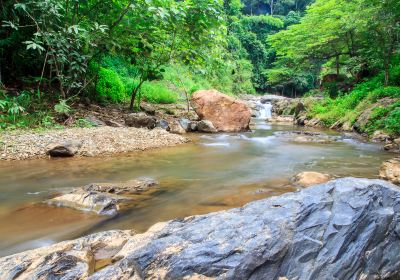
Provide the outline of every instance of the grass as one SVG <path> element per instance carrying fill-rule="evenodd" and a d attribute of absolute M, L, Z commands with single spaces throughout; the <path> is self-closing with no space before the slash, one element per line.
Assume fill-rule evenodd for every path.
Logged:
<path fill-rule="evenodd" d="M 326 126 L 330 126 L 337 122 L 355 124 L 358 118 L 365 110 L 369 109 L 372 111 L 370 115 L 367 123 L 360 127 L 361 131 L 370 134 L 377 130 L 383 130 L 395 136 L 400 135 L 400 86 L 392 86 L 384 87 L 380 75 L 363 83 L 359 84 L 350 92 L 346 94 L 341 94 L 336 98 L 327 97 L 320 101 L 315 101 L 308 105 L 308 110 L 307 114 L 309 118 L 319 118 Z M 385 102 L 381 101 L 386 98 Z"/>

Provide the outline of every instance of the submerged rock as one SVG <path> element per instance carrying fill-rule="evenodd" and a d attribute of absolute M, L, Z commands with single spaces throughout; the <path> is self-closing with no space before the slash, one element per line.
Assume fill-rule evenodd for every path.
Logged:
<path fill-rule="evenodd" d="M 44 278 L 83 279 L 111 279 L 266 279 L 270 280 L 285 279 L 383 279 L 400 276 L 400 238 L 398 234 L 400 225 L 400 189 L 386 181 L 349 178 L 343 178 L 296 192 L 253 202 L 241 208 L 156 224 L 145 233 L 131 236 L 127 232 L 115 231 L 101 233 L 51 246 L 6 257 L 0 259 L 0 279 L 38 279 L 42 274 Z M 99 248 L 104 249 L 110 264 L 93 273 L 93 263 L 98 262 Z"/>
<path fill-rule="evenodd" d="M 294 124 L 295 119 L 294 116 L 290 115 L 283 115 L 281 116 L 275 116 L 272 118 L 267 120 L 267 122 L 273 123 L 286 124 L 290 124 L 290 125 Z"/>
<path fill-rule="evenodd" d="M 195 111 L 201 120 L 207 120 L 211 121 L 217 130 L 223 132 L 237 132 L 249 130 L 249 126 L 252 113 L 251 109 L 242 101 L 238 100 L 214 90 L 200 90 L 193 94 L 191 102 Z"/>
<path fill-rule="evenodd" d="M 302 172 L 292 177 L 291 182 L 296 186 L 303 187 L 307 187 L 319 184 L 325 183 L 332 179 L 332 176 L 328 174 L 324 174 L 317 172 Z"/>
<path fill-rule="evenodd" d="M 48 200 L 46 203 L 60 207 L 66 207 L 84 211 L 89 211 L 94 212 L 100 215 L 116 215 L 123 205 L 131 203 L 132 198 L 128 196 L 140 194 L 144 192 L 150 191 L 153 187 L 157 185 L 157 182 L 151 179 L 143 179 L 141 180 L 133 180 L 123 183 L 90 184 L 67 193 Z"/>
<path fill-rule="evenodd" d="M 278 132 L 274 134 L 277 136 L 283 138 L 283 139 L 291 142 L 300 143 L 312 143 L 327 144 L 340 140 L 340 137 L 336 136 L 331 136 L 323 133 L 304 131 L 289 131 L 285 132 Z"/>
<path fill-rule="evenodd" d="M 381 178 L 393 182 L 391 183 L 400 184 L 400 158 L 394 158 L 383 163 L 380 169 L 380 170 L 379 174 Z"/>

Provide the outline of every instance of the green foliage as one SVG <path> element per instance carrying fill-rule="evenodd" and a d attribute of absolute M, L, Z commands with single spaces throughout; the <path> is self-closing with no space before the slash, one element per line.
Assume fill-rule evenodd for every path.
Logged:
<path fill-rule="evenodd" d="M 398 106 L 397 109 L 393 110 L 384 121 L 384 125 L 387 130 L 393 134 L 398 135 L 400 135 L 400 109 Z"/>
<path fill-rule="evenodd" d="M 60 113 L 58 114 L 63 114 L 68 115 L 70 113 L 71 109 L 69 105 L 67 104 L 67 100 L 60 100 L 54 107 L 55 112 Z"/>
<path fill-rule="evenodd" d="M 115 71 L 101 67 L 98 74 L 98 79 L 96 85 L 96 93 L 101 99 L 113 102 L 120 102 L 126 100 L 127 96 L 126 93 L 126 89 L 119 75 Z"/>
<path fill-rule="evenodd" d="M 178 99 L 178 95 L 169 89 L 163 84 L 159 82 L 147 82 L 145 83 L 144 83 L 140 91 L 142 98 L 144 98 L 147 102 L 161 104 L 166 104 L 175 103 Z"/>
<path fill-rule="evenodd" d="M 327 97 L 322 100 L 312 102 L 309 106 L 308 117 L 320 119 L 326 126 L 330 126 L 339 121 L 341 123 L 349 122 L 351 124 L 355 124 L 359 116 L 364 112 L 371 111 L 369 115 L 366 123 L 357 128 L 363 132 L 370 134 L 377 130 L 385 130 L 391 134 L 396 135 L 400 135 L 399 109 L 400 107 L 400 87 L 390 86 L 384 88 L 384 77 L 380 74 L 373 78 L 357 85 L 352 91 L 347 94 L 341 94 L 336 98 Z"/>
<path fill-rule="evenodd" d="M 74 124 L 77 127 L 84 128 L 88 128 L 93 127 L 93 124 L 89 121 L 85 119 L 77 119 Z"/>

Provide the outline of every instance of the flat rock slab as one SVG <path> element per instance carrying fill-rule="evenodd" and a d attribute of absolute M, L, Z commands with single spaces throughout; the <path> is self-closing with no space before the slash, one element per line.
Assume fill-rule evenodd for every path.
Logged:
<path fill-rule="evenodd" d="M 279 132 L 275 133 L 276 136 L 281 138 L 284 140 L 296 143 L 312 143 L 327 144 L 338 141 L 342 138 L 338 136 L 333 136 L 322 133 L 305 131 L 291 131 L 289 132 Z"/>
<path fill-rule="evenodd" d="M 53 276 L 53 279 L 86 279 L 90 274 L 89 279 L 274 279 L 364 279 L 383 279 L 400 275 L 400 189 L 386 181 L 349 178 L 343 178 L 288 194 L 250 203 L 241 208 L 157 224 L 144 234 L 130 235 L 119 231 L 102 233 L 7 257 L 0 259 L 0 279 L 49 279 L 37 276 Z M 97 240 L 105 235 L 112 240 L 114 234 L 120 246 L 114 246 L 115 250 L 105 249 L 112 263 L 93 273 L 90 263 L 96 262 L 96 257 L 90 258 L 84 256 L 96 256 Z"/>
<path fill-rule="evenodd" d="M 116 215 L 123 206 L 128 207 L 130 202 L 133 200 L 133 195 L 137 195 L 154 190 L 158 184 L 155 180 L 149 179 L 141 179 L 139 180 L 133 180 L 123 183 L 105 183 L 101 184 L 93 183 L 56 197 L 46 200 L 48 204 L 60 207 L 66 207 L 84 211 L 94 212 L 100 215 Z"/>

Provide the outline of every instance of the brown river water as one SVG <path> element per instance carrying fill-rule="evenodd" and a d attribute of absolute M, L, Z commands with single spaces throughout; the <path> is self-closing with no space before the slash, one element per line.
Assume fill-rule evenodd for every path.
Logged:
<path fill-rule="evenodd" d="M 132 229 L 141 232 L 157 222 L 237 207 L 254 200 L 277 195 L 296 190 L 287 184 L 291 176 L 303 171 L 316 171 L 342 176 L 376 178 L 379 167 L 384 160 L 391 158 L 390 154 L 382 151 L 380 146 L 345 137 L 340 141 L 329 144 L 297 144 L 284 141 L 273 134 L 279 131 L 287 131 L 305 129 L 286 125 L 269 125 L 256 119 L 252 133 L 203 135 L 192 135 L 193 142 L 181 146 L 131 154 L 100 158 L 47 159 L 15 162 L 0 162 L 0 256 L 3 256 L 104 230 L 115 229 Z M 113 218 L 102 217 L 65 208 L 56 208 L 38 203 L 67 188 L 76 187 L 95 182 L 121 182 L 139 177 L 149 177 L 160 181 L 160 188 L 156 193 L 146 196 L 132 208 Z M 324 133 L 335 134 L 331 130 Z"/>

